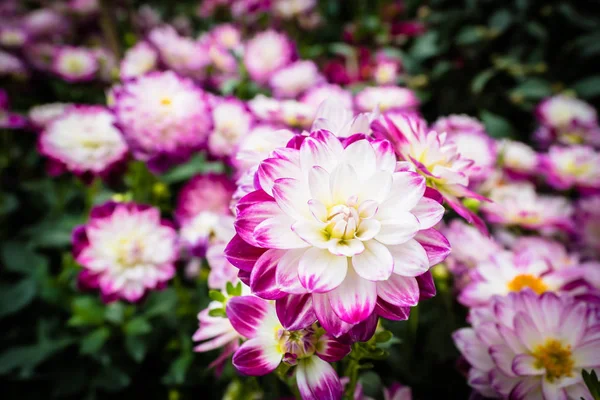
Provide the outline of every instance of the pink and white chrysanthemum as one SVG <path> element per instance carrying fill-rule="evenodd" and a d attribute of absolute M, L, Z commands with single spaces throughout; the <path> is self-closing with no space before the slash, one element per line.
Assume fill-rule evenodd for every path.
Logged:
<path fill-rule="evenodd" d="M 474 118 L 466 115 L 450 115 L 450 116 L 438 119 L 434 124 L 431 129 L 437 132 L 443 132 L 447 133 L 450 140 L 456 144 L 458 153 L 464 158 L 472 160 L 473 164 L 466 173 L 469 177 L 470 181 L 475 180 L 480 181 L 486 179 L 492 172 L 497 160 L 497 146 L 495 141 L 486 133 L 485 128 L 481 122 Z"/>
<path fill-rule="evenodd" d="M 468 188 L 469 182 L 468 173 L 473 164 L 472 160 L 462 157 L 456 144 L 446 134 L 427 129 L 425 121 L 415 114 L 408 113 L 404 114 L 394 114 L 393 118 L 385 115 L 371 125 L 377 137 L 385 137 L 393 144 L 394 148 L 400 159 L 410 162 L 421 175 L 425 177 L 428 185 L 440 192 L 446 202 L 461 216 L 469 222 L 475 224 L 482 232 L 487 230 L 482 220 L 464 205 L 459 198 L 472 198 L 484 201 L 488 200 Z"/>
<path fill-rule="evenodd" d="M 570 230 L 572 226 L 571 218 L 573 213 L 573 207 L 567 198 L 556 196 L 538 194 L 532 184 L 526 182 L 501 185 L 493 189 L 489 195 L 492 202 L 482 204 L 482 209 L 488 222 L 508 226 L 520 226 L 528 229 L 552 232 L 556 230 Z"/>
<path fill-rule="evenodd" d="M 55 9 L 48 7 L 43 8 L 39 8 L 28 13 L 23 19 L 22 23 L 29 36 L 37 39 L 50 37 L 56 35 L 60 35 L 67 32 L 71 29 L 71 21 L 64 15 Z"/>
<path fill-rule="evenodd" d="M 218 45 L 226 49 L 235 51 L 236 52 L 240 51 L 243 47 L 242 38 L 240 30 L 234 25 L 225 23 L 217 25 L 210 30 L 209 33 L 211 40 L 215 42 Z"/>
<path fill-rule="evenodd" d="M 241 335 L 249 339 L 243 343 L 233 356 L 233 364 L 243 375 L 260 376 L 273 372 L 282 362 L 295 367 L 295 375 L 302 400 L 341 400 L 342 388 L 338 375 L 329 363 L 338 361 L 350 352 L 350 346 L 339 342 L 319 328 L 311 324 L 301 329 L 285 329 L 278 318 L 275 306 L 267 301 L 253 296 L 242 296 L 230 299 L 226 306 L 227 317 L 236 331 Z M 303 325 L 298 321 L 299 326 Z"/>
<path fill-rule="evenodd" d="M 89 16 L 94 14 L 99 11 L 99 0 L 70 0 L 68 3 L 69 10 L 72 12 L 81 16 Z"/>
<path fill-rule="evenodd" d="M 68 82 L 82 82 L 92 80 L 98 72 L 99 68 L 99 64 L 97 56 L 92 50 L 82 47 L 75 47 L 65 46 L 57 49 L 53 60 L 52 71 Z"/>
<path fill-rule="evenodd" d="M 505 139 L 500 144 L 500 150 L 499 155 L 500 163 L 511 178 L 522 178 L 534 175 L 537 171 L 539 159 L 537 154 L 531 147 L 524 143 Z"/>
<path fill-rule="evenodd" d="M 377 108 L 383 112 L 390 110 L 412 110 L 417 108 L 420 103 L 414 92 L 408 88 L 395 86 L 380 86 L 378 87 L 367 87 L 356 94 L 355 101 L 356 109 L 360 112 L 368 112 L 373 111 Z"/>
<path fill-rule="evenodd" d="M 371 123 L 379 117 L 378 111 L 363 113 L 356 115 L 349 109 L 344 108 L 334 99 L 326 99 L 319 107 L 316 112 L 311 130 L 313 131 L 320 130 L 325 130 L 333 133 L 340 138 L 346 138 L 355 134 L 362 134 L 369 136 L 372 134 Z"/>
<path fill-rule="evenodd" d="M 158 52 L 160 60 L 170 69 L 182 75 L 195 78 L 202 78 L 205 74 L 205 69 L 210 63 L 210 58 L 207 51 L 202 44 L 197 41 L 187 37 L 180 36 L 172 26 L 162 26 L 153 29 L 148 35 L 148 39 Z"/>
<path fill-rule="evenodd" d="M 473 307 L 486 305 L 494 295 L 504 296 L 512 292 L 518 292 L 525 289 L 531 290 L 537 294 L 548 292 L 556 292 L 569 282 L 569 277 L 552 270 L 550 266 L 543 257 L 529 257 L 524 254 L 514 253 L 506 250 L 493 255 L 486 260 L 479 263 L 471 272 L 471 281 L 461 292 L 458 298 L 459 302 L 469 307 Z"/>
<path fill-rule="evenodd" d="M 388 55 L 384 52 L 378 52 L 375 57 L 375 64 L 373 68 L 373 74 L 372 72 L 373 79 L 377 85 L 391 85 L 396 84 L 402 68 L 400 59 Z"/>
<path fill-rule="evenodd" d="M 600 194 L 588 197 L 582 198 L 576 203 L 575 221 L 578 228 L 576 231 L 577 241 L 581 251 L 584 255 L 594 257 L 600 257 Z"/>
<path fill-rule="evenodd" d="M 0 77 L 9 76 L 27 75 L 27 69 L 23 61 L 17 57 L 7 52 L 0 50 Z"/>
<path fill-rule="evenodd" d="M 152 169 L 160 171 L 172 164 L 186 161 L 192 153 L 204 145 L 212 126 L 211 117 L 207 95 L 188 78 L 181 78 L 171 71 L 165 72 L 153 72 L 126 82 L 114 89 L 115 103 L 113 108 L 118 123 L 136 158 L 148 162 Z"/>
<path fill-rule="evenodd" d="M 511 245 L 511 249 L 518 257 L 522 257 L 542 259 L 549 265 L 552 270 L 557 271 L 563 271 L 569 269 L 578 267 L 580 264 L 580 256 L 576 253 L 569 253 L 563 244 L 557 241 L 548 238 L 537 236 L 520 236 Z"/>
<path fill-rule="evenodd" d="M 569 147 L 557 146 L 551 146 L 547 154 L 540 156 L 540 171 L 547 177 L 547 181 L 552 187 L 560 190 L 564 190 L 576 187 L 585 190 L 589 190 L 600 189 L 600 153 L 596 152 L 592 147 L 580 145 L 567 146 Z"/>
<path fill-rule="evenodd" d="M 26 44 L 29 38 L 27 32 L 23 27 L 17 26 L 5 26 L 0 29 L 0 46 L 7 48 L 20 48 Z"/>
<path fill-rule="evenodd" d="M 310 105 L 316 110 L 319 108 L 324 101 L 329 100 L 336 103 L 338 107 L 349 110 L 353 109 L 353 98 L 351 92 L 337 85 L 331 84 L 322 84 L 307 90 L 300 99 L 302 103 Z"/>
<path fill-rule="evenodd" d="M 274 96 L 280 98 L 295 98 L 303 93 L 310 88 L 320 83 L 324 79 L 320 74 L 316 64 L 313 61 L 297 61 L 287 66 L 280 69 L 273 74 L 269 80 L 269 84 L 273 91 Z"/>
<path fill-rule="evenodd" d="M 591 400 L 592 397 L 582 379 L 582 370 L 598 369 L 600 365 L 600 323 L 593 316 L 590 304 L 577 301 L 571 297 L 548 293 L 538 296 L 532 291 L 517 292 L 505 297 L 496 296 L 487 307 L 472 309 L 468 317 L 473 327 L 460 329 L 453 334 L 455 344 L 471 366 L 468 379 L 469 385 L 485 397 L 519 399 L 532 399 Z"/>
<path fill-rule="evenodd" d="M 138 43 L 133 47 L 127 50 L 120 65 L 120 75 L 121 79 L 128 79 L 140 76 L 156 69 L 158 60 L 158 55 L 155 49 L 146 42 L 143 41 Z"/>
<path fill-rule="evenodd" d="M 105 302 L 122 299 L 132 302 L 140 300 L 146 292 L 163 288 L 175 273 L 175 262 L 178 258 L 177 235 L 170 222 L 161 219 L 160 210 L 150 206 L 133 203 L 121 203 L 110 202 L 92 208 L 89 221 L 84 225 L 76 228 L 73 233 L 73 252 L 75 259 L 84 269 L 79 276 L 79 284 L 85 288 L 99 288 Z"/>
<path fill-rule="evenodd" d="M 267 83 L 273 73 L 291 63 L 294 56 L 294 49 L 290 40 L 285 34 L 277 32 L 273 30 L 269 30 L 264 32 L 259 33 L 248 41 L 244 54 L 244 64 L 251 78 L 260 83 Z"/>
<path fill-rule="evenodd" d="M 275 0 L 273 5 L 271 6 L 274 14 L 276 16 L 283 19 L 291 19 L 297 16 L 307 13 L 313 9 L 317 3 L 316 0 Z"/>
<path fill-rule="evenodd" d="M 41 129 L 47 126 L 51 122 L 62 115 L 69 108 L 74 105 L 70 103 L 50 103 L 48 104 L 37 105 L 31 108 L 28 114 L 29 119 L 36 128 Z"/>
<path fill-rule="evenodd" d="M 272 151 L 278 148 L 283 147 L 294 137 L 294 133 L 285 129 L 279 129 L 267 124 L 256 125 L 241 141 L 236 152 L 234 164 L 238 172 L 243 172 L 258 166 L 261 161 L 267 158 Z"/>
<path fill-rule="evenodd" d="M 254 120 L 253 116 L 244 103 L 236 99 L 235 98 L 219 100 L 212 108 L 213 129 L 208 138 L 208 148 L 211 155 L 222 158 L 232 156 L 236 151 L 239 144 L 249 132 L 253 124 Z"/>
<path fill-rule="evenodd" d="M 384 400 L 412 400 L 412 391 L 410 387 L 399 384 L 401 383 L 394 382 L 392 385 L 383 389 L 384 396 Z"/>
<path fill-rule="evenodd" d="M 264 298 L 286 300 L 289 296 L 306 298 L 301 308 L 290 308 L 289 313 L 298 315 L 314 307 L 315 316 L 329 333 L 339 336 L 349 331 L 354 325 L 367 321 L 376 311 L 382 315 L 395 315 L 399 319 L 406 318 L 409 307 L 416 305 L 421 294 L 419 278 L 426 280 L 429 267 L 444 260 L 449 251 L 448 241 L 432 227 L 443 217 L 444 209 L 438 202 L 425 196 L 425 179 L 402 164 L 398 164 L 390 143 L 384 140 L 369 141 L 362 135 L 352 136 L 343 142 L 328 131 L 316 131 L 286 148 L 276 150 L 260 164 L 255 180 L 257 189 L 237 202 L 236 235 L 225 250 L 229 260 L 240 269 L 251 272 L 250 285 L 254 293 Z"/>
<path fill-rule="evenodd" d="M 52 163 L 53 171 L 60 172 L 67 170 L 81 176 L 87 175 L 107 177 L 125 158 L 128 151 L 128 147 L 120 132 L 114 125 L 115 120 L 113 114 L 103 106 L 71 106 L 59 116 L 53 120 L 44 128 L 39 137 L 38 146 L 40 153 L 48 157 Z"/>

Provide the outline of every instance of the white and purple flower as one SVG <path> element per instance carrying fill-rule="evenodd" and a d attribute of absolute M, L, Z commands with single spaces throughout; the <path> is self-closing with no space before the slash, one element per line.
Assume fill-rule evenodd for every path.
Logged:
<path fill-rule="evenodd" d="M 223 99 L 216 102 L 212 109 L 213 129 L 208 138 L 208 149 L 212 155 L 221 158 L 226 158 L 232 156 L 237 150 L 239 144 L 249 132 L 254 122 L 253 116 L 245 104 L 241 101 L 234 98 L 229 99 Z"/>
<path fill-rule="evenodd" d="M 158 61 L 158 55 L 155 49 L 149 44 L 147 42 L 141 41 L 131 48 L 127 50 L 120 65 L 120 75 L 121 79 L 128 79 L 140 76 L 156 69 Z"/>
<path fill-rule="evenodd" d="M 57 48 L 53 61 L 52 68 L 53 72 L 68 82 L 72 83 L 88 81 L 93 79 L 99 71 L 99 63 L 98 58 L 93 50 L 83 47 L 75 47 L 66 46 Z"/>
<path fill-rule="evenodd" d="M 296 98 L 310 88 L 325 80 L 320 74 L 316 64 L 313 61 L 298 61 L 280 69 L 273 74 L 269 80 L 269 84 L 273 91 L 275 97 L 282 98 Z"/>
<path fill-rule="evenodd" d="M 419 106 L 420 102 L 413 91 L 405 87 L 393 86 L 380 86 L 378 87 L 367 87 L 356 94 L 355 101 L 356 109 L 360 112 L 369 112 L 374 111 L 377 107 L 380 111 L 403 110 L 414 110 Z"/>
<path fill-rule="evenodd" d="M 545 175 L 549 184 L 555 189 L 564 190 L 576 187 L 582 190 L 600 190 L 600 153 L 596 152 L 592 147 L 581 145 L 567 146 L 569 147 L 557 146 L 550 147 L 548 153 L 540 156 L 540 172 Z"/>
<path fill-rule="evenodd" d="M 244 54 L 244 64 L 251 78 L 260 83 L 267 83 L 273 73 L 291 63 L 294 57 L 294 47 L 290 40 L 285 34 L 277 32 L 273 30 L 269 30 L 258 34 L 248 41 Z"/>

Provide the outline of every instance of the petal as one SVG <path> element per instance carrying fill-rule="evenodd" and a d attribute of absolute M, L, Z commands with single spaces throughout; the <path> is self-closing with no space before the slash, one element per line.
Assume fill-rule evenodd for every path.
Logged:
<path fill-rule="evenodd" d="M 241 296 L 232 298 L 227 302 L 226 309 L 227 317 L 235 330 L 241 335 L 247 338 L 253 338 L 259 333 L 261 326 L 273 311 L 272 306 L 265 300 L 252 296 Z"/>
<path fill-rule="evenodd" d="M 367 319 L 359 323 L 352 326 L 352 328 L 339 340 L 343 340 L 345 343 L 364 342 L 369 341 L 375 333 L 378 323 L 379 319 L 377 313 L 372 313 Z"/>
<path fill-rule="evenodd" d="M 330 302 L 331 307 L 340 319 L 348 323 L 353 324 L 359 323 L 369 317 L 374 310 L 377 298 L 377 294 L 376 283 L 362 278 L 355 272 L 353 268 L 349 268 L 344 280 L 337 288 L 328 293 L 328 297 Z"/>
<path fill-rule="evenodd" d="M 331 334 L 325 333 L 319 339 L 316 346 L 316 353 L 318 357 L 328 362 L 334 362 L 338 361 L 342 359 L 349 353 L 351 349 L 350 345 L 342 343 L 335 339 Z"/>
<path fill-rule="evenodd" d="M 496 365 L 501 371 L 510 376 L 514 376 L 512 369 L 512 365 L 515 354 L 512 351 L 508 346 L 501 344 L 489 347 L 489 351 L 490 355 Z"/>
<path fill-rule="evenodd" d="M 320 166 L 330 172 L 337 162 L 337 158 L 333 151 L 328 147 L 327 143 L 308 136 L 303 142 L 300 148 L 300 165 L 303 171 L 308 171 L 315 166 Z"/>
<path fill-rule="evenodd" d="M 335 337 L 339 337 L 349 331 L 353 326 L 341 320 L 333 311 L 327 294 L 319 294 L 315 293 L 312 294 L 314 310 L 318 320 L 322 327 L 329 333 Z"/>
<path fill-rule="evenodd" d="M 316 248 L 310 248 L 304 253 L 299 262 L 298 275 L 301 284 L 310 292 L 322 293 L 331 291 L 340 285 L 346 276 L 348 268 L 348 258 L 343 256 L 338 256 L 331 254 L 328 250 L 324 250 Z"/>
<path fill-rule="evenodd" d="M 420 224 L 417 218 L 409 212 L 404 212 L 400 211 L 395 214 L 395 219 L 381 219 L 378 214 L 376 218 L 380 220 L 381 226 L 379 233 L 374 238 L 385 244 L 395 245 L 404 243 L 414 237 L 420 229 Z"/>
<path fill-rule="evenodd" d="M 425 300 L 434 297 L 436 294 L 436 289 L 434 280 L 430 271 L 428 271 L 423 274 L 416 277 L 417 282 L 419 286 L 420 296 L 419 301 Z"/>
<path fill-rule="evenodd" d="M 420 275 L 428 271 L 430 266 L 426 251 L 421 244 L 414 239 L 411 239 L 400 245 L 387 246 L 394 260 L 394 273 L 404 276 L 412 277 Z"/>
<path fill-rule="evenodd" d="M 396 157 L 392 146 L 390 142 L 386 140 L 377 140 L 370 143 L 375 151 L 377 164 L 376 168 L 379 170 L 384 170 L 390 172 L 394 172 L 396 164 Z"/>
<path fill-rule="evenodd" d="M 376 157 L 374 149 L 367 140 L 359 140 L 347 146 L 342 153 L 342 158 L 340 162 L 350 164 L 356 172 L 359 180 L 363 181 L 370 176 L 376 171 Z"/>
<path fill-rule="evenodd" d="M 451 247 L 449 242 L 443 234 L 432 228 L 420 231 L 415 235 L 414 239 L 418 241 L 423 247 L 427 253 L 429 261 L 429 265 L 432 266 L 443 262 L 450 253 Z"/>
<path fill-rule="evenodd" d="M 308 181 L 311 198 L 317 200 L 323 204 L 328 206 L 331 202 L 331 191 L 329 181 L 330 183 L 330 174 L 323 168 L 319 166 L 315 166 L 310 169 L 308 176 Z"/>
<path fill-rule="evenodd" d="M 250 279 L 250 286 L 254 294 L 262 298 L 271 300 L 279 298 L 285 295 L 277 283 L 276 276 L 277 265 L 281 258 L 286 254 L 285 250 L 270 249 L 259 258 L 251 272 Z"/>
<path fill-rule="evenodd" d="M 515 316 L 514 320 L 515 332 L 520 340 L 530 351 L 534 351 L 537 346 L 543 343 L 544 337 L 543 339 L 542 335 L 536 327 L 530 316 L 522 312 L 518 312 Z"/>
<path fill-rule="evenodd" d="M 365 180 L 361 182 L 358 190 L 357 190 L 359 201 L 373 200 L 379 204 L 383 202 L 389 195 L 392 185 L 393 180 L 392 178 L 392 174 L 386 171 L 379 170 L 375 172 Z"/>
<path fill-rule="evenodd" d="M 513 359 L 512 366 L 512 370 L 515 374 L 519 376 L 536 375 L 541 375 L 545 373 L 545 368 L 538 368 L 535 366 L 536 362 L 536 358 L 528 354 L 519 354 Z"/>
<path fill-rule="evenodd" d="M 312 306 L 312 295 L 308 294 L 298 295 L 290 294 L 276 301 L 276 310 L 279 320 L 285 329 L 290 330 L 297 330 L 305 328 L 313 324 L 317 319 Z"/>
<path fill-rule="evenodd" d="M 287 178 L 282 178 L 275 181 L 273 189 L 273 195 L 280 208 L 288 215 L 294 219 L 297 220 L 305 218 L 311 218 L 311 214 L 308 206 L 308 202 L 310 199 L 310 194 L 307 185 L 300 180 Z"/>
<path fill-rule="evenodd" d="M 328 244 L 328 250 L 333 254 L 339 256 L 351 257 L 357 254 L 362 253 L 365 249 L 363 242 L 358 239 L 343 240 L 337 239 L 331 239 Z"/>
<path fill-rule="evenodd" d="M 584 368 L 595 367 L 600 366 L 600 340 L 595 340 L 586 343 L 577 347 L 573 352 L 573 357 L 575 364 L 578 368 Z"/>
<path fill-rule="evenodd" d="M 243 240 L 240 235 L 236 234 L 226 247 L 224 251 L 225 256 L 232 265 L 245 271 L 250 271 L 253 267 L 258 259 L 266 250 L 262 248 L 252 246 Z"/>
<path fill-rule="evenodd" d="M 306 289 L 302 286 L 298 277 L 298 273 L 299 261 L 306 251 L 305 249 L 299 249 L 295 250 L 289 250 L 282 256 L 277 265 L 276 273 L 276 277 L 277 286 L 283 291 L 287 293 L 298 294 L 306 293 Z"/>
<path fill-rule="evenodd" d="M 283 213 L 272 198 L 262 191 L 255 191 L 243 197 L 238 204 L 237 208 L 238 212 L 234 225 L 237 233 L 248 243 L 254 246 L 258 246 L 255 240 L 254 232 L 257 226 L 262 222 L 267 219 L 283 215 Z"/>
<path fill-rule="evenodd" d="M 338 376 L 330 364 L 315 356 L 313 356 L 299 361 L 296 371 L 296 377 L 299 391 L 303 400 L 337 400 L 341 399 L 343 389 Z"/>
<path fill-rule="evenodd" d="M 407 320 L 409 316 L 410 312 L 410 307 L 403 307 L 397 306 L 387 302 L 380 298 L 378 298 L 376 308 L 375 310 L 376 314 L 384 318 L 395 321 L 400 321 Z"/>
<path fill-rule="evenodd" d="M 327 209 L 324 204 L 319 201 L 319 200 L 312 199 L 308 201 L 308 206 L 310 211 L 313 216 L 317 221 L 326 222 L 328 214 Z"/>
<path fill-rule="evenodd" d="M 255 241 L 260 247 L 280 249 L 287 249 L 304 248 L 309 246 L 306 242 L 299 237 L 291 228 L 295 220 L 286 215 L 276 217 L 267 219 L 262 221 L 256 228 L 254 233 L 255 237 Z"/>
<path fill-rule="evenodd" d="M 356 273 L 365 279 L 373 281 L 379 281 L 388 279 L 392 273 L 394 266 L 394 260 L 390 252 L 386 246 L 374 240 L 369 240 L 371 241 L 363 242 L 365 249 L 363 252 L 352 257 L 352 264 Z"/>
<path fill-rule="evenodd" d="M 375 237 L 379 233 L 381 228 L 381 224 L 378 220 L 372 219 L 362 220 L 355 234 L 356 238 L 362 241 L 367 241 Z"/>
<path fill-rule="evenodd" d="M 236 369 L 244 375 L 255 376 L 260 376 L 268 374 L 272 372 L 277 368 L 281 361 L 283 354 L 278 351 L 279 344 L 273 339 L 268 340 L 262 337 L 258 337 L 249 340 L 243 343 L 233 356 L 232 362 Z"/>
<path fill-rule="evenodd" d="M 578 303 L 568 307 L 561 313 L 560 320 L 561 321 L 560 326 L 561 327 L 560 332 L 562 337 L 567 343 L 573 347 L 577 346 L 585 335 L 585 331 L 588 323 L 589 306 L 584 303 Z"/>
<path fill-rule="evenodd" d="M 411 209 L 411 213 L 415 215 L 418 219 L 420 223 L 420 229 L 426 229 L 431 228 L 437 224 L 442 218 L 446 209 L 442 205 L 434 200 L 426 197 L 422 197 L 419 201 L 415 207 Z"/>
<path fill-rule="evenodd" d="M 415 278 L 409 277 L 404 277 L 393 273 L 392 276 L 386 281 L 377 282 L 377 295 L 385 301 L 397 306 L 406 307 L 415 306 L 419 300 L 419 287 Z"/>
<path fill-rule="evenodd" d="M 558 385 L 553 382 L 550 382 L 546 379 L 542 379 L 542 388 L 543 396 L 544 400 L 568 400 L 567 395 L 564 389 L 560 388 Z"/>
<path fill-rule="evenodd" d="M 378 208 L 378 204 L 376 201 L 372 200 L 366 200 L 361 203 L 358 209 L 359 216 L 363 219 L 367 219 L 373 217 L 377 212 Z"/>
<path fill-rule="evenodd" d="M 416 206 L 425 193 L 425 179 L 419 174 L 412 172 L 396 172 L 392 175 L 393 179 L 391 190 L 385 201 L 381 204 L 378 214 L 382 214 L 380 218 L 394 218 L 395 213 L 399 211 L 410 211 Z"/>
<path fill-rule="evenodd" d="M 296 155 L 285 159 L 282 155 L 282 158 L 269 158 L 262 161 L 257 171 L 257 177 L 261 187 L 265 192 L 271 195 L 275 180 L 282 178 L 301 178 L 301 171 L 299 165 L 299 160 Z"/>
<path fill-rule="evenodd" d="M 326 225 L 322 222 L 305 220 L 299 220 L 291 226 L 292 231 L 308 244 L 322 249 L 328 248 L 330 244 L 330 238 L 325 229 Z"/>
<path fill-rule="evenodd" d="M 350 197 L 357 194 L 357 176 L 352 166 L 348 164 L 339 164 L 332 172 L 330 178 L 330 190 L 332 198 L 332 202 L 338 204 L 345 204 Z"/>

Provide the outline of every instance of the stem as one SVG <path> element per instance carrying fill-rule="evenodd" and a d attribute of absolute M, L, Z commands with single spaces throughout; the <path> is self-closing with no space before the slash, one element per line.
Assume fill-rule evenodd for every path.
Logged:
<path fill-rule="evenodd" d="M 344 394 L 344 399 L 349 400 L 354 400 L 354 395 L 358 381 L 358 375 L 360 367 L 359 363 L 360 359 L 352 355 L 356 353 L 356 349 L 357 345 L 356 342 L 353 346 L 352 352 L 348 355 L 349 362 L 345 369 L 344 376 L 349 377 L 349 382 L 347 386 L 346 390 Z"/>
<path fill-rule="evenodd" d="M 419 310 L 418 305 L 414 307 L 411 310 L 409 321 L 410 332 L 414 342 L 416 342 L 418 329 L 419 317 Z"/>
<path fill-rule="evenodd" d="M 113 12 L 114 8 L 113 0 L 99 0 L 100 10 L 100 23 L 105 39 L 113 54 L 118 61 L 121 57 L 121 51 L 118 33 L 116 25 L 116 19 Z"/>

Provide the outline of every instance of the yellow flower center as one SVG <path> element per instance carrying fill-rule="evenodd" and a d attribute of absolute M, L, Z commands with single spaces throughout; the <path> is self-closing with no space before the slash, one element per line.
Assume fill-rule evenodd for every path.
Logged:
<path fill-rule="evenodd" d="M 549 339 L 542 345 L 536 347 L 532 354 L 536 360 L 534 366 L 539 369 L 544 368 L 546 371 L 546 379 L 550 382 L 552 382 L 563 377 L 568 377 L 572 376 L 572 372 L 574 365 L 574 361 L 572 357 L 571 346 L 569 345 L 564 346 L 560 341 L 553 339 Z"/>
<path fill-rule="evenodd" d="M 144 243 L 140 240 L 136 238 L 120 238 L 117 243 L 118 248 L 117 251 L 117 261 L 122 267 L 127 268 L 134 267 L 143 262 Z"/>
<path fill-rule="evenodd" d="M 579 164 L 573 161 L 570 161 L 566 166 L 564 171 L 571 175 L 576 176 L 582 176 L 588 173 L 592 168 L 592 164 L 590 163 L 585 163 Z"/>
<path fill-rule="evenodd" d="M 512 279 L 508 284 L 508 289 L 514 292 L 518 292 L 526 288 L 530 288 L 532 290 L 537 294 L 544 293 L 548 288 L 541 278 L 534 276 L 530 274 L 521 274 Z"/>
<path fill-rule="evenodd" d="M 82 63 L 80 59 L 76 58 L 70 58 L 67 63 L 67 67 L 70 72 L 75 74 L 83 72 L 84 68 L 84 64 Z"/>
<path fill-rule="evenodd" d="M 161 99 L 160 104 L 166 106 L 170 106 L 172 104 L 172 100 L 170 98 L 166 97 L 165 97 Z"/>
<path fill-rule="evenodd" d="M 339 204 L 330 208 L 329 213 L 327 218 L 328 222 L 327 226 L 325 228 L 325 232 L 328 234 L 329 238 L 344 239 L 348 240 L 353 239 L 360 222 L 360 217 L 357 210 L 353 204 L 345 205 L 347 204 Z"/>

